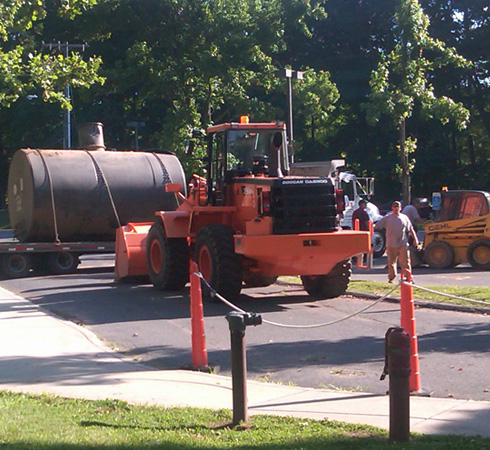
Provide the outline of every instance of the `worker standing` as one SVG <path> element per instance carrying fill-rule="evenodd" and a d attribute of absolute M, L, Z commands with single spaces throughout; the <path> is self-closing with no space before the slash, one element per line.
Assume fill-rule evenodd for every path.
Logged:
<path fill-rule="evenodd" d="M 353 212 L 352 217 L 352 229 L 357 229 L 361 231 L 369 231 L 369 221 L 370 219 L 367 210 L 366 211 L 367 204 L 366 200 L 360 198 L 359 203 L 359 207 Z M 363 263 L 363 254 L 360 254 L 355 257 L 359 260 L 358 262 L 361 266 Z M 356 219 L 359 223 L 358 228 L 356 228 Z"/>
<path fill-rule="evenodd" d="M 411 265 L 409 247 L 409 235 L 412 236 L 413 244 L 419 248 L 419 242 L 413 226 L 408 216 L 400 212 L 402 204 L 398 201 L 394 201 L 391 206 L 392 213 L 385 216 L 376 224 L 375 229 L 385 229 L 386 233 L 386 250 L 388 262 L 388 282 L 392 284 L 397 274 L 397 262 L 399 261 L 401 268 L 411 271 Z"/>
<path fill-rule="evenodd" d="M 364 231 L 369 231 L 369 217 L 368 213 L 366 209 L 367 204 L 366 200 L 362 199 L 359 202 L 359 207 L 353 212 L 352 217 L 352 229 L 355 229 L 355 219 L 359 220 L 359 230 Z"/>
<path fill-rule="evenodd" d="M 420 217 L 419 210 L 421 203 L 419 199 L 415 198 L 412 203 L 407 205 L 402 209 L 402 213 L 409 217 L 411 222 L 415 229 L 420 225 L 421 225 L 426 221 Z"/>

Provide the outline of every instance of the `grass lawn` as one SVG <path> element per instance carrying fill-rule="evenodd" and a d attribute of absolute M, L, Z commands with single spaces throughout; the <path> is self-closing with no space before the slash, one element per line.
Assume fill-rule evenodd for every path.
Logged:
<path fill-rule="evenodd" d="M 212 410 L 192 408 L 169 408 L 131 405 L 125 402 L 109 400 L 93 401 L 66 399 L 49 395 L 38 396 L 0 391 L 0 448 L 20 450 L 25 449 L 56 450 L 87 449 L 160 449 L 171 450 L 196 449 L 245 449 L 268 450 L 274 449 L 335 450 L 354 449 L 358 450 L 389 449 L 458 449 L 490 449 L 490 439 L 477 437 L 413 435 L 409 443 L 393 443 L 388 440 L 388 432 L 374 427 L 349 424 L 327 420 L 322 421 L 262 415 L 253 416 L 247 424 L 235 427 L 230 426 L 231 412 L 227 410 Z"/>
<path fill-rule="evenodd" d="M 490 287 L 482 286 L 450 286 L 446 285 L 442 286 L 438 285 L 436 286 L 423 286 L 426 288 L 436 291 L 454 296 L 461 297 L 488 303 L 488 305 L 479 303 L 470 302 L 460 298 L 455 298 L 426 291 L 425 289 L 413 288 L 413 298 L 430 302 L 437 302 L 475 307 L 476 308 L 483 307 L 490 308 Z M 383 296 L 395 287 L 395 286 L 386 282 L 367 280 L 351 280 L 348 287 L 348 291 L 369 294 L 379 296 Z M 301 284 L 300 278 L 292 276 L 279 277 L 282 281 Z M 392 297 L 400 297 L 400 291 L 398 287 L 389 295 Z"/>
<path fill-rule="evenodd" d="M 414 287 L 413 290 L 413 298 L 428 301 L 447 303 L 476 307 L 486 307 L 490 308 L 490 287 L 482 286 L 423 286 L 432 290 L 445 293 L 453 296 L 466 298 L 481 301 L 486 301 L 488 305 L 470 302 L 460 298 L 456 298 L 438 294 Z M 394 287 L 386 282 L 354 280 L 351 280 L 349 284 L 348 290 L 355 292 L 367 293 L 380 296 L 385 294 Z M 401 292 L 397 289 L 390 295 L 394 297 L 399 297 Z"/>

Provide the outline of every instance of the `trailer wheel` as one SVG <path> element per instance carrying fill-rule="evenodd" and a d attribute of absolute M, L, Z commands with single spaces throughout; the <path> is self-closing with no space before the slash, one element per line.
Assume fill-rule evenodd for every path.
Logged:
<path fill-rule="evenodd" d="M 382 257 L 385 252 L 386 249 L 385 234 L 384 230 L 380 231 L 374 231 L 371 240 L 372 249 L 373 253 L 373 257 L 376 258 Z"/>
<path fill-rule="evenodd" d="M 162 222 L 158 219 L 150 228 L 146 241 L 146 266 L 150 280 L 156 290 L 160 290 L 177 291 L 183 289 L 189 280 L 189 249 L 186 238 L 167 238 Z"/>
<path fill-rule="evenodd" d="M 198 233 L 196 239 L 194 258 L 203 277 L 215 291 L 230 301 L 234 301 L 239 297 L 242 283 L 241 264 L 240 258 L 234 251 L 234 247 L 233 232 L 229 227 L 218 224 L 213 224 L 201 228 Z M 217 299 L 211 295 L 210 289 L 204 285 L 202 291 L 202 296 L 204 301 L 217 301 Z"/>
<path fill-rule="evenodd" d="M 470 244 L 467 251 L 467 258 L 472 267 L 478 270 L 490 270 L 490 239 L 478 239 Z"/>
<path fill-rule="evenodd" d="M 323 299 L 334 298 L 345 294 L 349 283 L 352 271 L 351 268 L 351 262 L 347 259 L 336 264 L 332 270 L 327 275 L 305 276 L 306 275 L 301 276 L 303 286 L 309 295 L 316 299 Z"/>
<path fill-rule="evenodd" d="M 445 269 L 450 267 L 453 265 L 454 257 L 454 252 L 451 246 L 447 242 L 441 241 L 434 241 L 428 244 L 424 252 L 424 257 L 425 261 L 431 268 L 438 269 Z"/>
<path fill-rule="evenodd" d="M 75 272 L 75 271 L 80 263 L 79 255 L 69 252 L 54 252 L 47 255 L 47 264 L 49 273 L 56 274 L 69 274 Z"/>
<path fill-rule="evenodd" d="M 11 254 L 7 254 L 1 255 L 0 262 L 0 267 L 4 274 L 9 278 L 22 278 L 27 276 L 29 272 L 32 267 L 32 260 L 31 256 L 26 254 L 20 253 L 13 253 Z"/>

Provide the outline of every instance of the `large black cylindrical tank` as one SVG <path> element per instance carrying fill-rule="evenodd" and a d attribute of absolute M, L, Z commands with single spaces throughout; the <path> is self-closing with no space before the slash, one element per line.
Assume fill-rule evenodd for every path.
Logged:
<path fill-rule="evenodd" d="M 175 193 L 165 193 L 164 185 L 170 183 L 181 183 L 184 196 L 186 187 L 185 177 L 181 164 L 175 155 L 143 152 L 21 149 L 14 154 L 10 167 L 8 185 L 8 206 L 11 225 L 17 238 L 23 242 L 52 241 L 58 239 L 62 241 L 113 240 L 117 226 L 132 222 L 153 221 L 155 210 L 174 210 L 178 205 Z"/>

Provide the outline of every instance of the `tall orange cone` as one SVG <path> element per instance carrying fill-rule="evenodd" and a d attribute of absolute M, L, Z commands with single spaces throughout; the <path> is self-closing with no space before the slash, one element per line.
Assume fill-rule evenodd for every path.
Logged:
<path fill-rule="evenodd" d="M 198 270 L 197 264 L 193 261 L 190 262 L 190 303 L 191 325 L 191 332 L 192 350 L 191 354 L 192 366 L 194 369 L 207 368 L 208 366 L 207 353 L 205 341 L 203 307 L 200 279 L 197 274 Z"/>
<path fill-rule="evenodd" d="M 417 339 L 415 327 L 414 306 L 412 287 L 410 283 L 412 280 L 410 271 L 404 269 L 401 275 L 403 281 L 400 286 L 400 313 L 401 311 L 400 322 L 401 326 L 410 338 L 410 363 L 411 373 L 409 377 L 409 388 L 411 392 L 420 391 L 421 387 L 419 366 L 418 349 Z"/>

